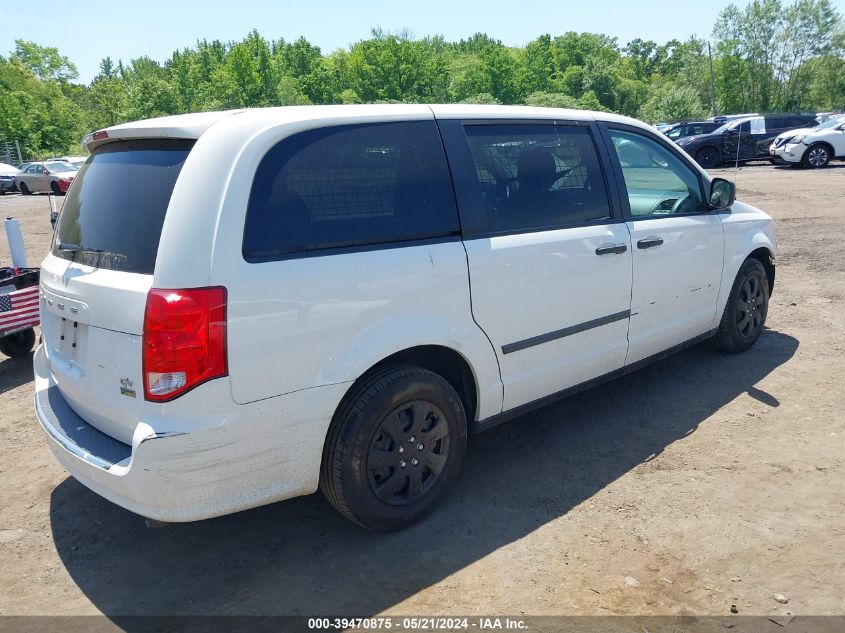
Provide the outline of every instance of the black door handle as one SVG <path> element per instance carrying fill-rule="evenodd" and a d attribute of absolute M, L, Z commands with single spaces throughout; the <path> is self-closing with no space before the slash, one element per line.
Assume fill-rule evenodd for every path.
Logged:
<path fill-rule="evenodd" d="M 646 249 L 656 247 L 662 245 L 664 242 L 662 238 L 656 237 L 650 237 L 638 241 L 637 245 L 639 249 Z"/>
<path fill-rule="evenodd" d="M 595 251 L 596 255 L 621 254 L 627 251 L 627 244 L 617 244 L 615 245 L 604 246 L 598 247 Z"/>

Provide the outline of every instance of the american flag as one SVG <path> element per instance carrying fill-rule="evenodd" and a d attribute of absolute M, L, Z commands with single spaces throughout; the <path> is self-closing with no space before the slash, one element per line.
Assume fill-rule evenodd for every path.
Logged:
<path fill-rule="evenodd" d="M 0 295 L 0 334 L 8 333 L 37 325 L 39 321 L 39 285 L 33 285 L 22 289 Z"/>

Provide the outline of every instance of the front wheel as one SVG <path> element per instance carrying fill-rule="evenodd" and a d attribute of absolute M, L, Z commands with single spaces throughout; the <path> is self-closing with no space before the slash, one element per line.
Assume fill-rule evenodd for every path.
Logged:
<path fill-rule="evenodd" d="M 462 402 L 452 386 L 438 374 L 416 366 L 394 365 L 373 372 L 344 399 L 332 423 L 324 452 L 320 480 L 321 490 L 333 506 L 346 517 L 368 529 L 393 530 L 412 524 L 431 511 L 444 491 L 456 477 L 463 461 L 467 438 L 467 422 Z"/>
<path fill-rule="evenodd" d="M 721 157 L 718 149 L 713 147 L 706 147 L 699 150 L 695 155 L 695 159 L 703 168 L 707 169 L 719 167 L 721 163 Z"/>
<path fill-rule="evenodd" d="M 818 143 L 810 146 L 806 151 L 802 160 L 803 165 L 810 168 L 822 168 L 827 166 L 830 160 L 830 153 L 827 147 L 824 144 Z"/>
<path fill-rule="evenodd" d="M 29 195 L 32 193 L 26 184 L 27 183 L 21 182 L 19 186 L 20 191 L 22 195 Z"/>
<path fill-rule="evenodd" d="M 0 351 L 7 356 L 15 358 L 27 355 L 32 349 L 35 342 L 35 333 L 33 329 L 29 328 L 6 336 L 0 339 Z"/>
<path fill-rule="evenodd" d="M 767 276 L 760 261 L 752 258 L 745 261 L 739 270 L 731 291 L 718 329 L 711 341 L 718 350 L 734 353 L 744 351 L 752 347 L 762 332 L 766 319 L 769 301 L 769 289 Z"/>

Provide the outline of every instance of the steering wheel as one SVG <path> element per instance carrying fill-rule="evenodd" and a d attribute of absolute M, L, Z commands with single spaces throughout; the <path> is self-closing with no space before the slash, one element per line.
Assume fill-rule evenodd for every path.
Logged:
<path fill-rule="evenodd" d="M 672 214 L 679 213 L 683 212 L 682 208 L 685 203 L 691 199 L 689 192 L 687 194 L 678 198 L 678 199 L 672 207 L 671 212 Z"/>

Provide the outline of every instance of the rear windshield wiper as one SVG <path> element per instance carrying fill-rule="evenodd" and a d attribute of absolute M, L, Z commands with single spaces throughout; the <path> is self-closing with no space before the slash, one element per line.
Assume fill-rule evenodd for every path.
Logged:
<path fill-rule="evenodd" d="M 77 262 L 76 261 L 77 254 L 82 253 L 90 253 L 96 255 L 98 263 L 93 265 L 98 265 L 100 258 L 107 252 L 103 250 L 90 248 L 78 244 L 66 243 L 60 243 L 57 248 L 58 252 L 72 253 L 71 261 Z"/>
<path fill-rule="evenodd" d="M 65 252 L 73 252 L 94 253 L 100 255 L 106 252 L 106 251 L 99 249 L 89 248 L 81 245 L 69 243 L 60 243 L 57 248 L 58 251 Z"/>

